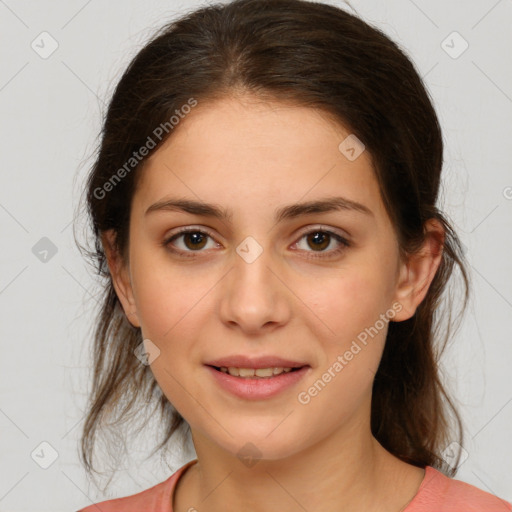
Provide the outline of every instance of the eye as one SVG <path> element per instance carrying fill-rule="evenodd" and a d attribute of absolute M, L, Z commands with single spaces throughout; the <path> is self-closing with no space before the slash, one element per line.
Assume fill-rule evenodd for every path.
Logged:
<path fill-rule="evenodd" d="M 300 240 L 305 239 L 306 243 L 310 247 L 315 247 L 315 250 L 305 252 L 312 253 L 306 257 L 311 258 L 321 258 L 332 257 L 338 255 L 351 245 L 345 238 L 338 234 L 329 230 L 318 228 L 317 229 L 311 230 L 305 233 L 301 236 Z M 338 248 L 328 251 L 323 250 L 330 246 L 334 240 L 338 245 Z M 300 241 L 294 245 L 299 245 Z"/>
<path fill-rule="evenodd" d="M 190 252 L 200 252 L 206 245 L 207 238 L 214 238 L 207 232 L 196 228 L 190 227 L 181 230 L 178 232 L 167 238 L 163 241 L 162 245 L 169 248 L 172 252 L 178 253 L 186 257 L 195 255 L 185 253 Z M 174 241 L 181 238 L 184 245 L 176 250 L 172 247 Z"/>

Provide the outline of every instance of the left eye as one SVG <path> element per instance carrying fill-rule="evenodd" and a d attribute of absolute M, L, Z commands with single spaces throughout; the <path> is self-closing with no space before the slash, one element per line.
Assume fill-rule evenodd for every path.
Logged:
<path fill-rule="evenodd" d="M 320 253 L 319 255 L 313 254 L 307 257 L 325 257 L 323 253 L 328 253 L 329 255 L 338 254 L 351 244 L 343 237 L 331 231 L 320 229 L 315 229 L 301 235 L 300 239 L 293 245 L 299 245 L 300 241 L 306 238 L 306 243 L 311 247 L 317 247 L 312 252 L 302 248 L 305 252 Z M 194 256 L 189 253 L 199 252 L 205 248 L 208 238 L 214 239 L 209 233 L 198 229 L 191 228 L 187 228 L 176 233 L 164 240 L 162 245 L 168 248 L 173 252 L 187 256 Z M 341 247 L 328 251 L 323 250 L 330 246 L 334 239 Z M 172 247 L 174 241 L 182 238 L 183 246 L 176 249 Z"/>
<path fill-rule="evenodd" d="M 305 238 L 308 245 L 312 244 L 318 249 L 310 252 L 320 252 L 320 256 L 315 254 L 308 257 L 323 257 L 323 254 L 327 252 L 330 255 L 337 254 L 350 245 L 346 239 L 336 233 L 327 230 L 315 229 L 317 230 L 310 231 L 302 235 L 300 239 L 301 240 Z M 330 246 L 333 239 L 342 246 L 330 251 L 322 250 Z M 295 244 L 298 245 L 299 241 Z"/>

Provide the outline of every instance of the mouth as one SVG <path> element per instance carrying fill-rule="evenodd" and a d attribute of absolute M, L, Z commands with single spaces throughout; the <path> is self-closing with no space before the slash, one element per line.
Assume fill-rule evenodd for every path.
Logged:
<path fill-rule="evenodd" d="M 309 365 L 306 365 L 294 367 L 279 367 L 257 368 L 248 368 L 230 367 L 206 365 L 221 373 L 227 374 L 233 377 L 237 377 L 245 379 L 270 379 L 279 375 L 289 373 L 297 372 L 304 368 L 309 367 Z"/>
<path fill-rule="evenodd" d="M 212 365 L 204 365 L 213 379 L 212 383 L 215 387 L 244 400 L 253 401 L 270 399 L 279 395 L 284 392 L 293 388 L 308 375 L 312 369 L 309 365 L 296 366 L 292 367 L 275 367 L 251 368 L 228 367 Z"/>

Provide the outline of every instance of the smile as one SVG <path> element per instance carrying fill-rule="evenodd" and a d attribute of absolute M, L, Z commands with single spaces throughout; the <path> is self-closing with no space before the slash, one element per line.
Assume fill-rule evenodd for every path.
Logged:
<path fill-rule="evenodd" d="M 216 368 L 216 369 L 221 371 L 224 373 L 228 373 L 233 376 L 245 378 L 250 378 L 254 377 L 259 378 L 269 378 L 282 373 L 287 373 L 293 370 L 297 370 L 297 368 L 285 368 L 281 367 L 257 368 L 259 369 L 249 368 L 225 367 Z"/>
<path fill-rule="evenodd" d="M 206 365 L 206 368 L 212 377 L 216 387 L 237 397 L 247 400 L 261 400 L 271 398 L 294 386 L 308 374 L 311 369 L 309 365 L 298 368 L 273 367 L 256 369 L 252 368 L 222 367 L 218 367 Z"/>

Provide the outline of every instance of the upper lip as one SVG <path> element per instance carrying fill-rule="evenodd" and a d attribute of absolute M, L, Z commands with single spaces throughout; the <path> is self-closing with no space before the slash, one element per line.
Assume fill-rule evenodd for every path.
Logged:
<path fill-rule="evenodd" d="M 242 355 L 235 355 L 210 361 L 204 364 L 211 366 L 220 367 L 232 367 L 243 368 L 258 369 L 275 367 L 294 368 L 299 368 L 304 366 L 308 366 L 307 364 L 274 356 L 250 357 Z"/>

